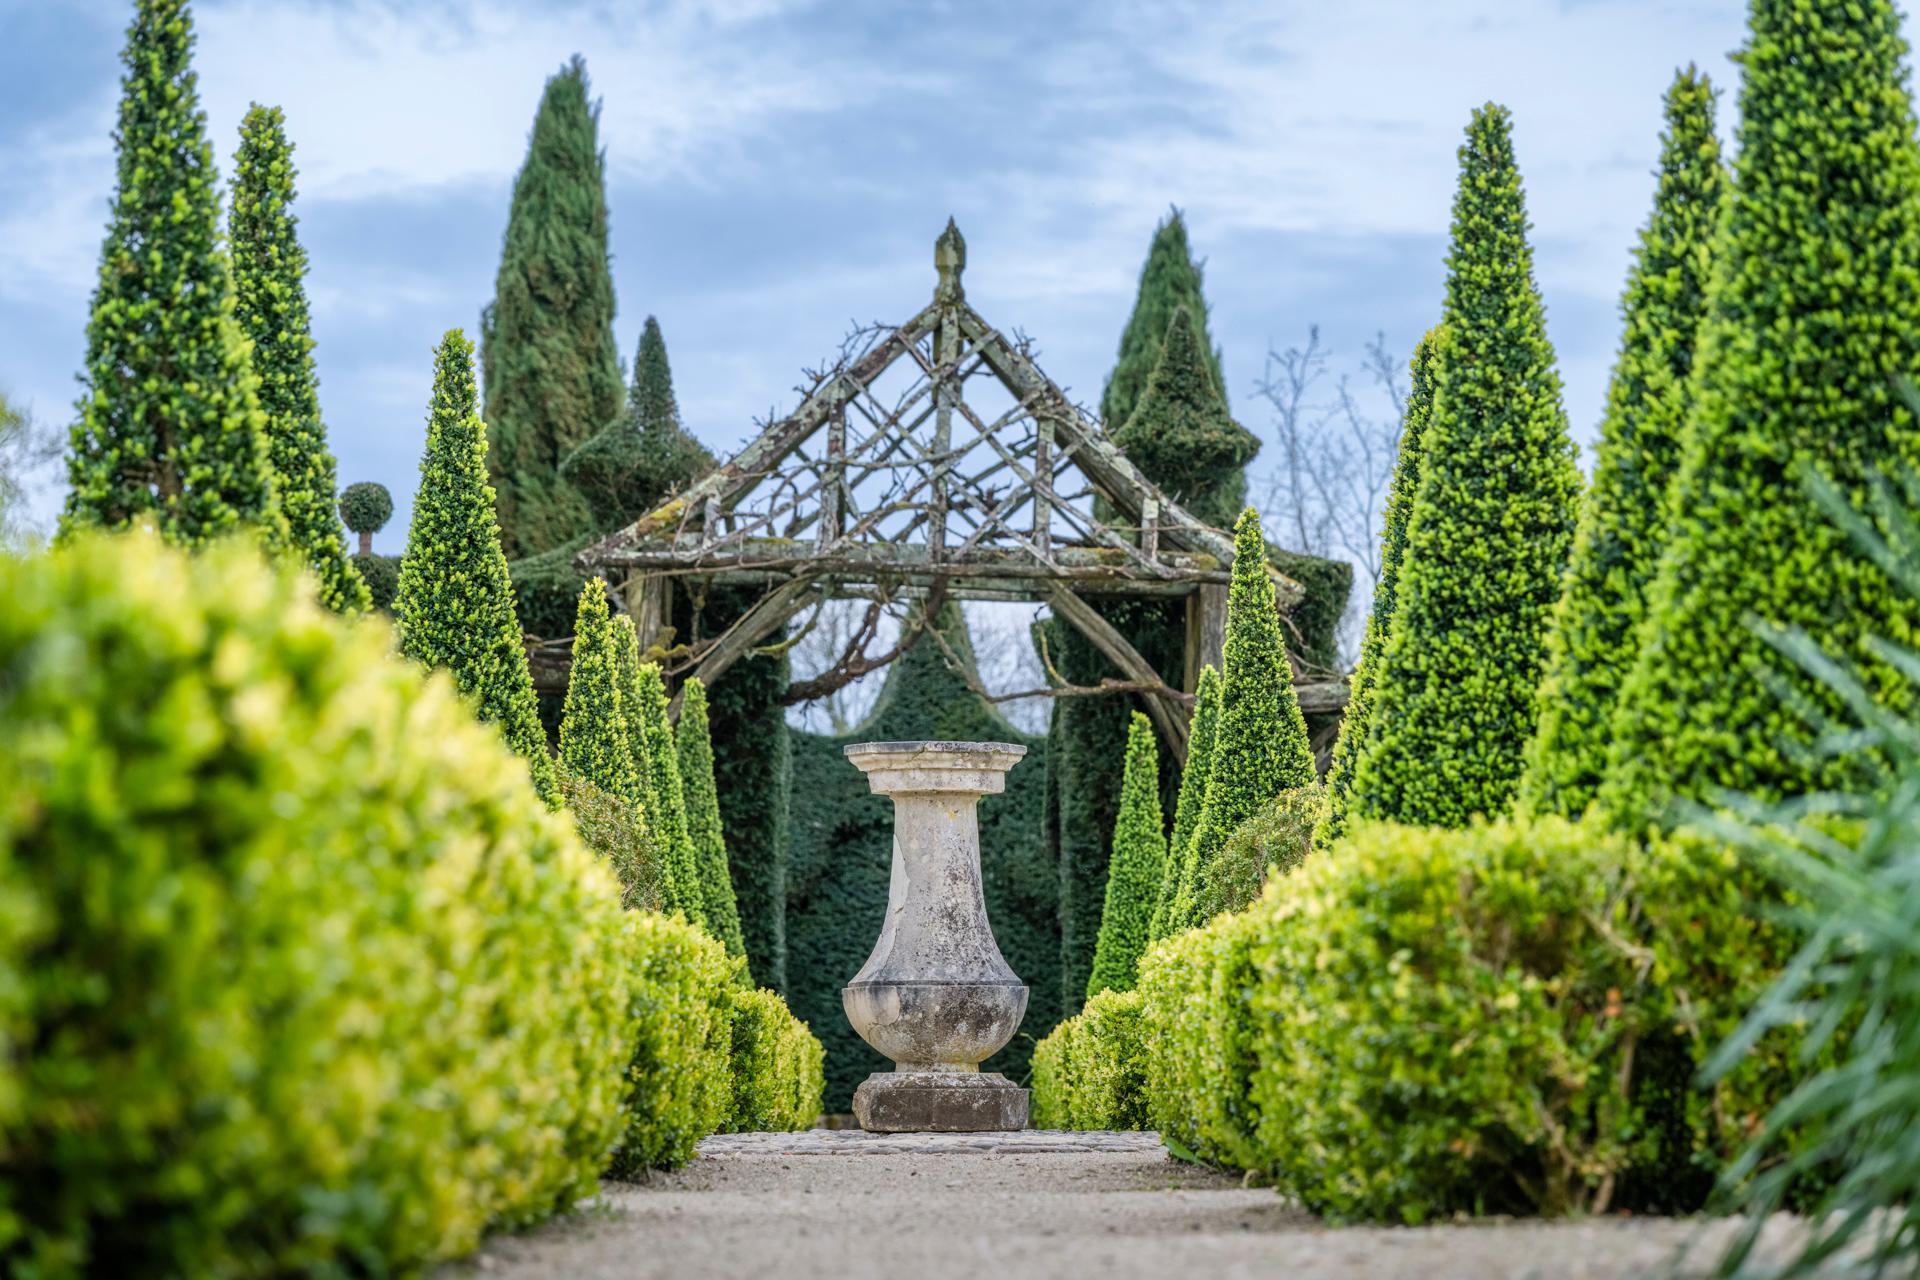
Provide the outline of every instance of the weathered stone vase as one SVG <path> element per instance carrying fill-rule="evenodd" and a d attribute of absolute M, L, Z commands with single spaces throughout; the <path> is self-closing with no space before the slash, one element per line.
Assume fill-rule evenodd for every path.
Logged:
<path fill-rule="evenodd" d="M 843 990 L 843 1005 L 850 1023 L 868 1044 L 895 1063 L 895 1071 L 873 1074 L 855 1090 L 854 1113 L 863 1128 L 874 1131 L 981 1131 L 1025 1128 L 1029 1094 L 997 1073 L 980 1073 L 979 1064 L 1010 1041 L 1025 1014 L 1029 990 L 1010 969 L 995 942 L 984 904 L 977 817 L 978 798 L 1003 791 L 1005 773 L 1025 755 L 1025 747 L 1001 743 L 917 742 L 857 744 L 844 748 L 849 761 L 868 775 L 872 792 L 894 798 L 895 836 L 887 913 L 876 946 L 860 971 Z"/>

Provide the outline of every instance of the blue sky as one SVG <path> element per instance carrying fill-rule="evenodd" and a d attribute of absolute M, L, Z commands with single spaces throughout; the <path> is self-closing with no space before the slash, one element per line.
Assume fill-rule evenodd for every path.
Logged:
<path fill-rule="evenodd" d="M 511 189 L 544 79 L 578 51 L 603 102 L 620 347 L 629 355 L 647 313 L 660 316 L 688 425 L 721 452 L 750 436 L 755 418 L 790 407 L 800 368 L 821 362 L 853 322 L 906 319 L 931 295 L 931 242 L 951 213 L 969 238 L 968 295 L 991 321 L 1034 337 L 1046 367 L 1084 403 L 1097 402 L 1153 227 L 1171 204 L 1187 212 L 1237 413 L 1270 440 L 1270 417 L 1252 390 L 1268 347 L 1296 344 L 1314 322 L 1345 365 L 1377 329 L 1403 354 L 1437 313 L 1457 143 L 1471 107 L 1491 99 L 1510 106 L 1535 230 L 1536 261 L 1577 440 L 1592 439 L 1616 336 L 1616 298 L 1652 189 L 1662 93 L 1676 66 L 1695 61 L 1728 90 L 1745 7 L 1734 0 L 1353 0 L 1349 3 L 1002 3 L 816 3 L 788 0 L 613 4 L 350 0 L 198 0 L 198 70 L 216 152 L 227 169 L 249 101 L 282 105 L 297 149 L 322 398 L 343 481 L 382 480 L 401 504 L 380 549 L 399 551 L 424 428 L 433 343 L 448 326 L 473 328 L 490 292 Z M 67 421 L 112 177 L 110 140 L 127 3 L 0 1 L 0 345 L 0 382 L 51 422 Z"/>

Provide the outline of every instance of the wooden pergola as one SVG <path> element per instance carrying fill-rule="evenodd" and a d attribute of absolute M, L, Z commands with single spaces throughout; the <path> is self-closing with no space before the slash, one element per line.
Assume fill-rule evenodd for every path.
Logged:
<path fill-rule="evenodd" d="M 710 683 L 804 612 L 836 597 L 874 601 L 979 599 L 1041 601 L 1088 638 L 1128 679 L 1114 686 L 1143 691 L 1158 732 L 1184 762 L 1190 697 L 1201 664 L 1220 661 L 1233 543 L 1158 489 L 1034 362 L 1026 340 L 1010 340 L 975 311 L 964 295 L 965 242 L 951 219 L 934 248 L 938 282 L 931 302 L 904 325 L 859 331 L 833 366 L 812 375 L 800 406 L 690 488 L 578 554 L 578 568 L 605 576 L 636 622 L 644 649 L 663 645 L 674 590 L 748 584 L 764 590 L 717 635 L 690 637 L 672 648 L 679 671 Z M 1185 599 L 1187 623 L 1183 688 L 1168 686 L 1088 597 Z M 1302 687 L 1304 704 L 1342 705 L 1345 686 Z M 1274 573 L 1282 608 L 1302 598 L 1299 583 Z M 882 665 L 915 639 L 910 630 L 894 652 L 864 668 Z"/>

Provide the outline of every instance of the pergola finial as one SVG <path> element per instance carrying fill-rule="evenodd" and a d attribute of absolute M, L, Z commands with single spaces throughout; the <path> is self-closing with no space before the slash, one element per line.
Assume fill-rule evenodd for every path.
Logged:
<path fill-rule="evenodd" d="M 966 262 L 965 241 L 951 216 L 945 229 L 936 241 L 935 262 L 938 278 L 936 299 L 956 301 L 964 296 L 961 278 Z"/>

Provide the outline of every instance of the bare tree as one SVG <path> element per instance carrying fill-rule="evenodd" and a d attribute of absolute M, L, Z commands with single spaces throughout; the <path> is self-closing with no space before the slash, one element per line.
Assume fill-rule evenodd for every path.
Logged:
<path fill-rule="evenodd" d="M 1298 551 L 1349 561 L 1357 567 L 1355 588 L 1340 628 L 1341 656 L 1351 663 L 1379 572 L 1385 503 L 1398 451 L 1408 389 L 1404 362 L 1388 349 L 1382 332 L 1367 344 L 1357 372 L 1331 375 L 1332 352 L 1312 325 L 1305 345 L 1270 351 L 1256 389 L 1272 408 L 1278 468 L 1266 477 L 1262 504 L 1276 532 L 1284 531 Z"/>
<path fill-rule="evenodd" d="M 41 533 L 26 513 L 27 497 L 37 474 L 60 457 L 62 442 L 58 432 L 39 423 L 29 407 L 19 404 L 0 390 L 0 552 L 32 543 Z"/>

